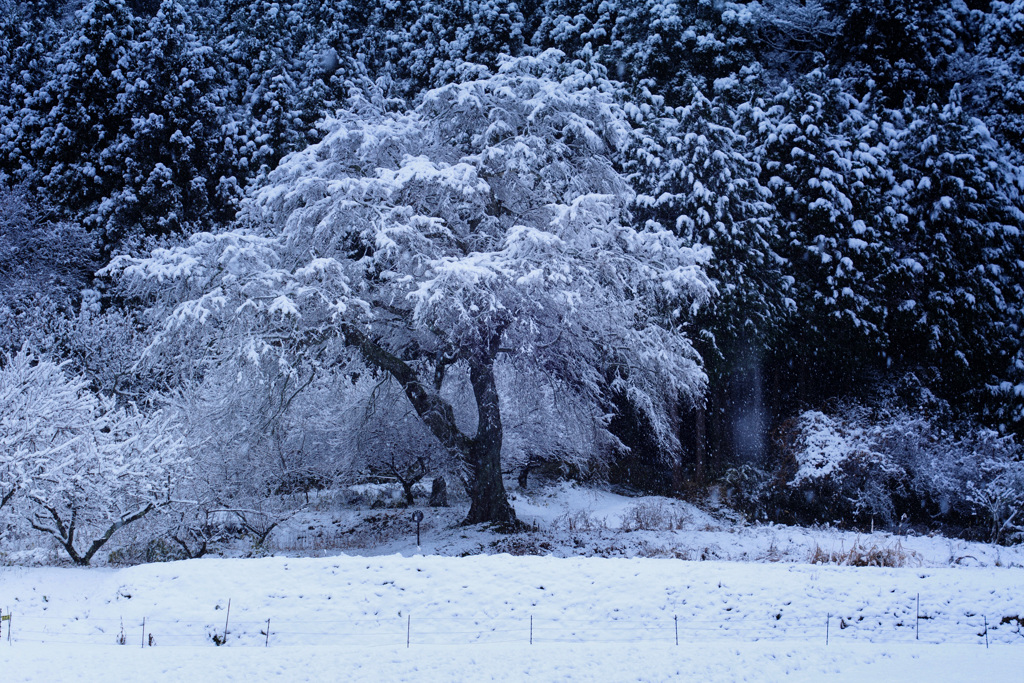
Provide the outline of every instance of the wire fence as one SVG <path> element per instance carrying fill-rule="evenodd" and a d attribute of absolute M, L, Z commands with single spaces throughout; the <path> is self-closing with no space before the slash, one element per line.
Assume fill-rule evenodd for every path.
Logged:
<path fill-rule="evenodd" d="M 659 643 L 681 646 L 697 642 L 728 639 L 739 642 L 776 641 L 820 642 L 823 647 L 848 642 L 950 644 L 1024 644 L 1020 630 L 990 623 L 985 615 L 924 614 L 918 605 L 893 613 L 842 615 L 823 613 L 820 618 L 787 616 L 781 612 L 774 615 L 729 613 L 718 619 L 696 619 L 678 614 L 651 618 L 568 619 L 557 616 L 518 614 L 503 616 L 439 616 L 428 614 L 407 614 L 384 618 L 323 620 L 286 618 L 276 615 L 264 620 L 253 620 L 248 612 L 243 619 L 231 620 L 230 603 L 225 614 L 202 619 L 80 617 L 74 618 L 32 614 L 0 613 L 0 640 L 13 646 L 23 643 L 136 646 L 225 646 L 243 647 L 306 646 L 411 647 L 438 645 L 578 643 Z"/>

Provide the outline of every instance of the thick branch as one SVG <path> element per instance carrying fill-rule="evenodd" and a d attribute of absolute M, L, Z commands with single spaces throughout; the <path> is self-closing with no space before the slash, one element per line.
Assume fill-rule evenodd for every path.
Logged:
<path fill-rule="evenodd" d="M 373 367 L 388 373 L 398 381 L 417 414 L 445 448 L 463 455 L 467 453 L 469 446 L 469 440 L 458 428 L 451 405 L 426 389 L 416 372 L 404 361 L 386 350 L 352 325 L 345 324 L 341 327 L 347 344 L 358 349 L 366 362 Z"/>
<path fill-rule="evenodd" d="M 193 550 L 188 544 L 186 540 L 181 538 L 177 535 L 173 534 L 169 537 L 180 546 L 188 559 L 194 559 L 202 557 L 208 553 L 208 541 L 205 539 L 197 539 L 201 540 L 201 544 L 197 550 Z M 189 536 L 195 537 L 195 534 L 190 532 Z"/>
<path fill-rule="evenodd" d="M 135 512 L 116 521 L 100 536 L 94 540 L 87 551 L 83 554 L 79 554 L 74 545 L 75 528 L 77 520 L 77 510 L 73 508 L 70 522 L 66 528 L 57 509 L 38 498 L 33 497 L 34 501 L 47 511 L 54 522 L 54 526 L 45 525 L 35 520 L 30 520 L 30 524 L 33 529 L 50 535 L 57 539 L 75 564 L 82 565 L 88 565 L 92 558 L 113 535 L 123 527 L 142 518 L 156 507 L 153 503 L 149 503 Z"/>
<path fill-rule="evenodd" d="M 85 564 L 73 546 L 73 525 L 70 530 L 65 527 L 58 511 L 52 506 L 47 504 L 37 497 L 33 497 L 33 500 L 48 512 L 54 522 L 55 526 L 44 526 L 42 523 L 35 520 L 30 520 L 31 527 L 36 530 L 50 535 L 54 537 L 59 541 L 71 558 L 77 564 Z M 74 523 L 74 513 L 72 521 Z"/>
<path fill-rule="evenodd" d="M 88 564 L 97 551 L 109 540 L 116 531 L 125 526 L 140 519 L 156 508 L 153 503 L 149 503 L 134 513 L 115 522 L 109 527 L 103 535 L 95 539 L 83 557 L 79 564 Z"/>

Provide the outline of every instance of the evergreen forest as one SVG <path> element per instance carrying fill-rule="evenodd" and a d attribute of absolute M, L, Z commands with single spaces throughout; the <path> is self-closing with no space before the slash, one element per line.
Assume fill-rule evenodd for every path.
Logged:
<path fill-rule="evenodd" d="M 1024 537 L 1024 0 L 29 0 L 0 0 L 0 548 L 48 535 L 76 563 L 87 564 L 122 527 L 141 521 L 185 556 L 201 554 L 217 540 L 224 511 L 257 537 L 312 493 L 381 478 L 402 483 L 409 502 L 420 479 L 468 505 L 465 523 L 520 529 L 507 489 L 545 476 L 697 500 L 715 495 L 752 520 L 854 528 L 919 528 L 1004 544 Z"/>

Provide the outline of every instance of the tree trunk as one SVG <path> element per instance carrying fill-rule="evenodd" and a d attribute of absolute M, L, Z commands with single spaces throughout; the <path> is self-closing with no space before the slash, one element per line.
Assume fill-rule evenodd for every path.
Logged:
<path fill-rule="evenodd" d="M 447 482 L 443 476 L 439 475 L 433 479 L 429 503 L 430 507 L 449 507 L 447 493 Z"/>
<path fill-rule="evenodd" d="M 470 439 L 459 430 L 451 405 L 430 390 L 431 383 L 424 383 L 408 363 L 385 349 L 354 326 L 343 324 L 346 343 L 359 349 L 367 363 L 388 373 L 398 381 L 417 414 L 443 446 L 463 459 L 470 471 L 464 484 L 471 501 L 471 508 L 464 524 L 491 523 L 510 529 L 520 528 L 503 486 L 500 456 L 503 436 L 498 395 L 493 369 L 494 358 L 498 351 L 500 332 L 495 333 L 487 352 L 470 360 L 470 378 L 478 408 L 478 428 L 475 437 Z"/>
<path fill-rule="evenodd" d="M 694 477 L 695 481 L 698 485 L 704 485 L 706 482 L 706 456 L 707 452 L 706 437 L 706 408 L 705 404 L 700 404 L 696 407 L 695 416 L 695 435 L 694 439 L 695 469 Z"/>
<path fill-rule="evenodd" d="M 518 527 L 518 522 L 503 485 L 501 462 L 501 451 L 503 432 L 496 385 L 492 363 L 471 365 L 470 378 L 478 408 L 478 426 L 476 435 L 470 443 L 466 459 L 471 473 L 465 485 L 471 501 L 471 507 L 464 524 L 492 523 L 510 528 Z"/>

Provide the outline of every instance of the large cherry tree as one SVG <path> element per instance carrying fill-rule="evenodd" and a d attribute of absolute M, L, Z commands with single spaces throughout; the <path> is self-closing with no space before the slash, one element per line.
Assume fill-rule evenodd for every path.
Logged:
<path fill-rule="evenodd" d="M 272 356 L 282 368 L 337 364 L 357 356 L 368 369 L 395 380 L 423 424 L 460 466 L 471 505 L 466 523 L 517 524 L 502 481 L 503 406 L 533 398 L 510 393 L 515 375 L 542 377 L 552 391 L 590 404 L 598 422 L 610 418 L 609 395 L 624 394 L 647 415 L 662 444 L 675 439 L 671 416 L 679 398 L 698 399 L 707 379 L 685 328 L 691 314 L 714 290 L 703 272 L 704 253 L 688 248 L 671 231 L 635 225 L 627 209 L 632 193 L 613 161 L 634 136 L 612 85 L 601 72 L 566 63 L 561 53 L 549 50 L 538 57 L 506 60 L 496 72 L 466 64 L 461 82 L 430 91 L 409 112 L 385 112 L 368 101 L 353 101 L 345 113 L 327 122 L 324 140 L 286 158 L 229 232 L 196 235 L 185 247 L 156 251 L 147 259 L 120 259 L 110 268 L 138 291 L 164 298 L 167 319 L 164 337 L 205 350 L 218 348 L 217 362 L 256 362 Z M 475 419 L 458 419 L 451 397 L 456 382 L 475 406 Z"/>

